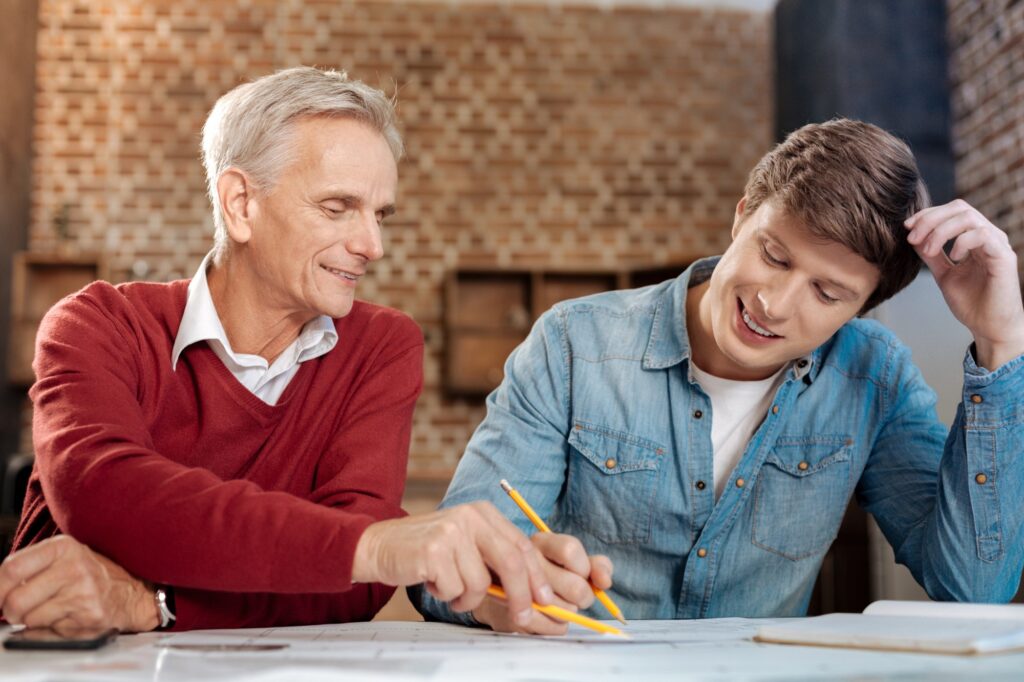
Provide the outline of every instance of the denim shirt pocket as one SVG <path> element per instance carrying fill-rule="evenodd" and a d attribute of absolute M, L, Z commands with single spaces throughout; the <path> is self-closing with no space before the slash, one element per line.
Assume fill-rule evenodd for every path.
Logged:
<path fill-rule="evenodd" d="M 608 544 L 636 544 L 646 542 L 650 537 L 660 464 L 665 450 L 656 443 L 630 434 L 588 424 L 578 421 L 569 435 L 570 453 L 567 492 L 567 510 L 574 523 Z"/>
<path fill-rule="evenodd" d="M 801 438 L 780 438 L 767 456 L 756 483 L 752 539 L 754 545 L 792 560 L 797 560 L 824 553 L 836 537 L 846 509 L 850 492 L 851 459 L 850 446 L 853 442 L 843 434 Z"/>

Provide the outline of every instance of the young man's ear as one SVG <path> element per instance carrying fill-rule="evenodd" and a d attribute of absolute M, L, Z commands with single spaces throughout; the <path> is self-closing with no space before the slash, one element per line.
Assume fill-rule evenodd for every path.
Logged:
<path fill-rule="evenodd" d="M 734 240 L 739 233 L 739 229 L 744 217 L 744 212 L 747 198 L 744 194 L 737 203 L 734 219 L 734 223 L 731 232 L 731 236 Z"/>
<path fill-rule="evenodd" d="M 253 229 L 253 223 L 256 207 L 254 202 L 255 196 L 255 188 L 251 180 L 245 172 L 235 167 L 231 167 L 224 171 L 220 176 L 217 183 L 217 191 L 226 230 L 230 239 L 236 243 L 243 244 L 251 240 Z"/>

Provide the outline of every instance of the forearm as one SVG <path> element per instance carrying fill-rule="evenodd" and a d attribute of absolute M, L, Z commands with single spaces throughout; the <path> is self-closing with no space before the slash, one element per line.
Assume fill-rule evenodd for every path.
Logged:
<path fill-rule="evenodd" d="M 361 532 L 376 519 L 369 515 L 320 506 L 285 493 L 263 491 L 247 481 L 221 481 L 208 471 L 181 467 L 168 462 L 146 459 L 146 466 L 131 466 L 125 462 L 112 461 L 76 481 L 59 485 L 65 496 L 73 489 L 73 498 L 51 506 L 61 530 L 117 562 L 133 574 L 155 582 L 214 590 L 293 592 L 340 592 L 350 588 L 352 555 Z"/>
<path fill-rule="evenodd" d="M 359 584 L 344 593 L 279 594 L 267 593 L 246 593 L 184 589 L 175 589 L 176 615 L 175 630 L 263 627 L 368 621 L 386 604 L 393 594 L 395 588 L 378 584 Z"/>
<path fill-rule="evenodd" d="M 1016 593 L 1024 562 L 1021 549 L 1023 542 L 1020 514 L 1013 511 L 1005 518 L 996 518 L 995 514 L 1005 508 L 986 500 L 981 503 L 986 508 L 976 508 L 966 490 L 974 483 L 962 468 L 953 481 L 945 474 L 935 511 L 917 532 L 912 533 L 897 554 L 897 560 L 907 565 L 932 599 L 943 601 L 988 602 L 1007 602 Z M 1007 481 L 1004 477 L 999 494 L 1007 491 Z"/>
<path fill-rule="evenodd" d="M 490 502 L 525 535 L 533 535 L 535 529 L 527 518 L 501 489 L 499 482 L 506 478 L 528 499 L 540 517 L 550 517 L 565 479 L 567 455 L 566 369 L 562 352 L 560 329 L 556 316 L 549 312 L 539 320 L 525 342 L 512 353 L 505 365 L 505 380 L 487 399 L 487 414 L 468 444 L 440 507 L 445 508 L 481 501 Z M 419 611 L 428 618 L 469 625 L 480 625 L 470 613 L 458 612 L 420 587 L 409 590 L 410 598 Z"/>
<path fill-rule="evenodd" d="M 498 484 L 505 478 L 524 495 L 542 518 L 550 517 L 566 478 L 569 424 L 567 386 L 568 372 L 563 355 L 559 324 L 555 315 L 550 311 L 540 319 L 526 341 L 512 353 L 505 365 L 506 375 L 500 386 L 486 398 L 486 417 L 473 434 L 460 461 L 441 506 L 447 507 L 479 500 L 489 500 L 528 535 L 535 529 Z"/>
<path fill-rule="evenodd" d="M 940 468 L 934 510 L 909 539 L 904 555 L 913 569 L 916 562 L 920 581 L 933 598 L 975 601 L 1006 601 L 1015 594 L 1024 562 L 1024 510 L 1018 502 L 1024 498 L 1024 415 L 1021 408 L 1024 359 L 1018 358 L 1002 365 L 996 372 L 988 372 L 968 361 L 962 403 L 945 449 Z"/>

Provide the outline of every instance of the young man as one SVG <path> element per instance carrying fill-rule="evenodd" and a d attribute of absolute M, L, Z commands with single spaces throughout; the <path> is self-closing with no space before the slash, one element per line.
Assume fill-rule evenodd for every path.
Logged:
<path fill-rule="evenodd" d="M 527 340 L 508 358 L 503 384 L 487 398 L 488 415 L 471 440 L 441 507 L 489 499 L 528 533 L 530 525 L 497 486 L 508 478 L 555 530 L 579 537 L 589 552 L 607 554 L 615 564 L 614 598 L 629 618 L 674 618 L 804 615 L 822 558 L 835 537 L 851 495 L 875 517 L 897 555 L 935 600 L 1000 601 L 1012 597 L 1022 574 L 1024 467 L 1017 461 L 1024 441 L 1024 319 L 1015 257 L 1004 234 L 962 200 L 929 209 L 913 156 L 905 145 L 875 126 L 848 120 L 838 120 L 797 130 L 758 163 L 737 206 L 730 246 L 722 257 L 698 261 L 675 280 L 644 289 L 607 293 L 558 304 L 538 321 Z M 935 416 L 934 399 L 898 338 L 874 321 L 856 318 L 912 282 L 924 260 L 954 313 L 976 340 L 964 358 L 964 401 L 949 434 Z M 525 629 L 510 622 L 500 603 L 487 601 L 468 618 L 501 630 L 561 631 L 556 623 L 536 621 Z M 429 595 L 417 594 L 421 608 L 433 618 L 458 618 Z M 953 240 L 948 259 L 941 247 Z"/>

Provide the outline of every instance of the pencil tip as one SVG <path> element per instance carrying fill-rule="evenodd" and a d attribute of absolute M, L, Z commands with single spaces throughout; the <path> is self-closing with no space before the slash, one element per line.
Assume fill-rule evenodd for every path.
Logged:
<path fill-rule="evenodd" d="M 508 481 L 504 479 L 500 480 L 500 484 L 502 488 L 506 493 L 511 492 L 512 488 Z"/>

